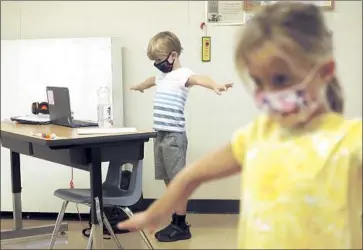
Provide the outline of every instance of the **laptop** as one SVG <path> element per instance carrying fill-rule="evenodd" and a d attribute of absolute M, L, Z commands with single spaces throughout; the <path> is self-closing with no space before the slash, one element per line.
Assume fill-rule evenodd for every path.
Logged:
<path fill-rule="evenodd" d="M 47 96 L 49 107 L 49 111 L 50 121 L 52 124 L 74 128 L 87 127 L 94 127 L 99 125 L 96 122 L 80 120 L 73 119 L 71 112 L 70 101 L 70 97 L 68 88 L 62 87 L 46 87 Z"/>

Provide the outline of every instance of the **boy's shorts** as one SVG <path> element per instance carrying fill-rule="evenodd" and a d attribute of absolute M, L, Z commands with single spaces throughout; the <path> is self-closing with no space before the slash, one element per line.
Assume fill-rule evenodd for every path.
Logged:
<path fill-rule="evenodd" d="M 154 148 L 155 170 L 155 179 L 158 180 L 170 181 L 183 169 L 186 164 L 186 155 L 188 143 L 187 137 L 185 132 L 174 132 L 158 131 L 157 136 L 154 140 Z"/>

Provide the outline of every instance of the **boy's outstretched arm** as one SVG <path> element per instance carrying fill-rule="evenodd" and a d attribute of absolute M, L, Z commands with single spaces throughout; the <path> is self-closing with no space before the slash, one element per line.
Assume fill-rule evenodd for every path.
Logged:
<path fill-rule="evenodd" d="M 170 184 L 165 194 L 160 199 L 156 201 L 144 212 L 137 214 L 129 220 L 119 223 L 118 227 L 123 229 L 136 230 L 148 229 L 152 231 L 156 229 L 162 221 L 165 218 L 172 214 L 173 210 L 179 203 L 186 202 L 192 194 L 202 183 L 230 176 L 241 171 L 241 167 L 236 160 L 233 154 L 231 144 L 223 147 L 215 152 L 210 154 L 193 164 L 184 168 L 175 178 Z"/>
<path fill-rule="evenodd" d="M 193 75 L 189 77 L 186 85 L 190 87 L 192 86 L 196 86 L 196 85 L 204 87 L 215 91 L 216 93 L 220 95 L 222 93 L 220 92 L 226 91 L 233 86 L 233 83 L 223 84 L 221 85 L 216 83 L 214 80 L 207 76 L 197 75 Z"/>
<path fill-rule="evenodd" d="M 143 82 L 130 88 L 130 90 L 132 90 L 139 91 L 143 93 L 143 91 L 150 88 L 155 86 L 155 77 L 151 77 L 147 79 Z"/>

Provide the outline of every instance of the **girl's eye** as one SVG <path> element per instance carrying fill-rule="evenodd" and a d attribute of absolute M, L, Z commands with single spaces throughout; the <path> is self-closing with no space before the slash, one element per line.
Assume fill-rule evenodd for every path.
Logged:
<path fill-rule="evenodd" d="M 276 75 L 272 78 L 272 82 L 274 86 L 279 87 L 284 87 L 287 83 L 288 77 L 285 75 Z"/>

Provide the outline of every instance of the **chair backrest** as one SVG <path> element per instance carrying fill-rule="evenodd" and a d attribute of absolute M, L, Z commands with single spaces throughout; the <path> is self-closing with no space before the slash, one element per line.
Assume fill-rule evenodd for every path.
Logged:
<path fill-rule="evenodd" d="M 118 162 L 114 161 L 109 163 L 107 174 L 105 181 L 103 184 L 103 188 L 104 192 L 103 197 L 107 199 L 108 198 L 119 198 L 126 204 L 120 204 L 118 205 L 132 206 L 138 202 L 142 194 L 142 176 L 143 162 L 141 159 L 140 161 L 128 162 L 122 161 Z M 123 190 L 121 187 L 123 166 L 128 163 L 132 165 L 131 175 L 129 184 L 127 190 Z"/>

